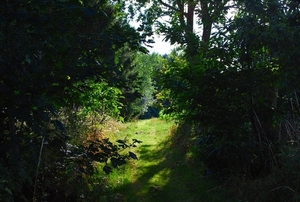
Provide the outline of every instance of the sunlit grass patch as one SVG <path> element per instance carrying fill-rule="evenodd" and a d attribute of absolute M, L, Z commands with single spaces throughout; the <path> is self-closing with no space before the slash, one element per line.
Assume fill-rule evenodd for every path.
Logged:
<path fill-rule="evenodd" d="M 214 181 L 202 176 L 203 171 L 200 165 L 189 160 L 193 158 L 193 152 L 186 146 L 188 142 L 184 136 L 178 137 L 173 133 L 176 128 L 175 123 L 157 119 L 150 119 L 125 124 L 112 136 L 115 140 L 127 138 L 128 140 L 137 139 L 143 142 L 135 148 L 131 148 L 132 152 L 136 153 L 139 161 L 130 161 L 125 165 L 116 170 L 110 175 L 108 180 L 111 188 L 115 193 L 121 193 L 124 197 L 124 201 L 133 202 L 160 202 L 164 202 L 168 201 L 173 202 L 204 201 L 227 201 L 220 193 L 220 189 L 213 189 L 218 185 Z"/>
<path fill-rule="evenodd" d="M 171 169 L 169 168 L 164 168 L 153 175 L 152 178 L 149 179 L 149 184 L 155 185 L 164 186 L 169 182 L 169 178 L 171 171 Z"/>

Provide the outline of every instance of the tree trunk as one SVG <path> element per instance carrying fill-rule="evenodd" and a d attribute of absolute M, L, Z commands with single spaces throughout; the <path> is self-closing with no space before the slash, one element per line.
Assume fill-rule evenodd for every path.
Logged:
<path fill-rule="evenodd" d="M 209 10 L 207 1 L 203 1 L 203 0 L 201 2 L 201 14 L 202 18 L 201 19 L 203 26 L 202 37 L 202 41 L 205 46 L 208 44 L 210 39 L 212 27 L 212 21 L 210 13 L 209 15 Z"/>
<path fill-rule="evenodd" d="M 194 18 L 196 2 L 192 0 L 188 0 L 188 4 L 187 13 L 185 13 L 186 20 L 185 31 L 185 36 L 187 47 L 187 54 L 189 58 L 193 58 L 194 56 L 198 55 L 198 41 L 196 36 L 194 32 Z M 190 60 L 193 61 L 193 59 Z"/>

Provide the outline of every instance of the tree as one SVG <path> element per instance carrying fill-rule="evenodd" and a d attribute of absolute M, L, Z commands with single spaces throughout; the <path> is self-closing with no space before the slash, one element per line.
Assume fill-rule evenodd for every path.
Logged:
<path fill-rule="evenodd" d="M 286 58 L 290 58 L 297 54 L 293 44 L 298 44 L 298 29 L 295 25 L 298 11 L 295 10 L 296 1 L 285 1 L 267 0 L 265 1 L 236 1 L 235 7 L 237 13 L 234 19 L 227 19 L 217 15 L 215 19 L 224 19 L 215 22 L 216 31 L 210 35 L 209 43 L 191 58 L 187 47 L 186 54 L 175 53 L 170 56 L 169 64 L 162 70 L 163 88 L 170 102 L 167 106 L 167 112 L 172 113 L 180 122 L 192 125 L 195 135 L 199 136 L 199 154 L 206 166 L 211 170 L 226 175 L 240 172 L 250 177 L 268 174 L 273 166 L 277 165 L 276 155 L 280 151 L 278 145 L 280 131 L 278 125 L 280 121 L 290 114 L 286 100 L 281 98 L 289 98 L 296 84 L 290 86 L 289 78 L 293 80 L 290 73 L 298 74 L 296 69 L 292 68 Z M 172 35 L 178 26 L 174 23 L 171 29 L 164 30 Z M 298 60 L 294 59 L 292 63 L 298 66 Z M 202 43 L 198 43 L 199 47 L 203 47 Z M 175 5 L 165 4 L 170 7 Z M 185 45 L 187 41 L 182 40 Z"/>
<path fill-rule="evenodd" d="M 140 13 L 139 19 L 143 22 L 139 29 L 148 32 L 152 33 L 151 25 L 156 25 L 156 32 L 165 35 L 165 40 L 170 42 L 172 44 L 176 43 L 185 47 L 186 53 L 189 57 L 196 56 L 207 48 L 209 44 L 213 26 L 214 23 L 217 23 L 225 17 L 229 8 L 231 8 L 230 1 L 226 0 L 211 1 L 203 0 L 192 0 L 166 1 L 162 0 L 148 1 L 138 0 Z M 198 29 L 203 30 L 199 36 Z M 128 10 L 133 10 L 132 8 Z"/>
<path fill-rule="evenodd" d="M 121 13 L 119 4 L 106 1 L 37 1 L 5 1 L 0 4 L 0 42 L 1 46 L 0 61 L 1 72 L 0 85 L 1 96 L 0 101 L 0 117 L 1 129 L 0 146 L 1 150 L 0 165 L 2 172 L 8 174 L 1 177 L 1 200 L 9 201 L 42 196 L 49 191 L 40 187 L 40 196 L 36 192 L 36 187 L 39 182 L 38 173 L 53 175 L 57 170 L 60 175 L 53 179 L 62 179 L 66 168 L 64 159 L 67 144 L 72 136 L 66 133 L 65 125 L 59 115 L 59 111 L 63 109 L 71 111 L 75 109 L 91 107 L 96 96 L 104 102 L 105 93 L 109 93 L 110 104 L 107 100 L 101 107 L 107 107 L 111 109 L 118 109 L 119 103 L 115 96 L 119 97 L 119 91 L 112 84 L 112 77 L 117 73 L 119 68 L 115 62 L 116 52 L 126 44 L 133 50 L 141 50 L 140 45 L 141 40 L 138 33 L 126 23 L 124 17 Z M 40 164 L 41 160 L 42 148 L 46 148 L 50 156 L 45 155 L 44 164 Z M 56 160 L 61 162 L 51 162 L 46 159 Z M 56 170 L 50 170 L 54 164 Z"/>
<path fill-rule="evenodd" d="M 142 100 L 141 98 L 139 106 L 140 105 L 142 109 L 142 112 L 140 117 L 145 118 L 153 117 L 158 116 L 158 113 L 159 109 L 155 106 L 157 101 L 156 95 L 160 91 L 160 87 L 158 83 L 157 74 L 163 67 L 166 61 L 161 55 L 154 53 L 153 53 L 149 55 L 143 54 L 137 54 L 135 61 L 136 66 L 140 76 L 142 78 L 142 82 L 140 86 L 140 90 L 142 95 Z"/>

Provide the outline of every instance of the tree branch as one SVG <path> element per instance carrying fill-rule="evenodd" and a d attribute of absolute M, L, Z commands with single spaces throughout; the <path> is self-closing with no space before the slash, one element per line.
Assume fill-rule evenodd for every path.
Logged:
<path fill-rule="evenodd" d="M 175 7 L 172 6 L 166 3 L 161 0 L 158 0 L 159 2 L 160 3 L 164 6 L 171 9 L 175 11 L 181 11 Z"/>
<path fill-rule="evenodd" d="M 185 26 L 184 15 L 185 17 L 186 13 L 184 13 L 184 5 L 179 1 L 181 0 L 177 0 L 177 5 L 179 9 L 178 10 L 180 13 L 179 17 L 179 21 L 181 25 L 181 26 Z"/>

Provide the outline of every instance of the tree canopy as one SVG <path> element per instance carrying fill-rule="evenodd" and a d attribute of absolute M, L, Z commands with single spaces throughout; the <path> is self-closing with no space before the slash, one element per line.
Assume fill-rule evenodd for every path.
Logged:
<path fill-rule="evenodd" d="M 79 192 L 70 189 L 67 195 L 57 183 L 67 187 L 73 179 L 63 180 L 63 175 L 75 161 L 71 159 L 80 153 L 88 155 L 81 168 L 79 163 L 77 169 L 90 168 L 91 162 L 96 159 L 101 162 L 106 162 L 108 158 L 119 159 L 118 164 L 122 158 L 116 154 L 117 150 L 109 141 L 98 143 L 104 153 L 95 155 L 92 145 L 82 144 L 79 133 L 78 137 L 74 132 L 80 122 L 73 122 L 81 115 L 85 119 L 91 117 L 90 112 L 96 112 L 101 115 L 119 116 L 122 104 L 120 100 L 122 92 L 117 84 L 122 80 L 115 76 L 126 67 L 115 62 L 119 50 L 126 47 L 132 51 L 146 51 L 141 46 L 142 37 L 127 23 L 121 3 L 103 0 L 95 1 L 36 1 L 5 1 L 0 4 L 0 41 L 1 45 L 0 66 L 0 90 L 1 94 L 0 105 L 1 138 L 0 143 L 1 153 L 0 162 L 2 174 L 0 186 L 1 190 L 1 201 L 19 200 L 32 197 L 36 200 L 47 200 L 47 195 L 51 195 L 50 200 L 55 200 L 55 192 L 70 198 L 79 196 L 84 192 L 84 188 Z M 43 178 L 52 181 L 47 185 L 45 180 L 39 181 Z"/>
<path fill-rule="evenodd" d="M 165 34 L 168 41 L 182 45 L 182 52 L 174 51 L 169 57 L 169 63 L 161 71 L 161 82 L 163 89 L 159 95 L 165 112 L 170 114 L 182 123 L 191 124 L 194 129 L 195 136 L 199 136 L 199 153 L 202 160 L 210 170 L 223 174 L 240 172 L 253 177 L 266 174 L 277 161 L 275 157 L 279 151 L 278 142 L 282 141 L 280 125 L 285 121 L 289 122 L 294 111 L 290 111 L 288 100 L 298 100 L 298 82 L 294 80 L 298 76 L 297 64 L 298 25 L 299 2 L 271 0 L 259 1 L 165 1 L 159 0 L 157 1 L 138 1 L 140 6 L 145 6 L 140 15 L 140 21 L 149 23 L 157 28 L 157 32 Z M 234 16 L 228 16 L 229 9 L 234 9 Z M 165 16 L 166 22 L 161 22 L 161 16 Z M 199 36 L 197 30 L 201 30 Z"/>
<path fill-rule="evenodd" d="M 299 43 L 300 4 L 298 0 L 139 0 L 134 1 L 84 0 L 37 0 L 25 1 L 7 0 L 0 3 L 0 43 L 2 48 L 0 53 L 0 133 L 0 169 L 2 174 L 0 180 L 0 200 L 13 201 L 28 199 L 54 201 L 61 195 L 66 200 L 94 200 L 98 199 L 91 185 L 98 186 L 91 176 L 96 172 L 95 162 L 103 163 L 103 172 L 108 173 L 122 165 L 129 159 L 138 159 L 133 152 L 119 153 L 120 149 L 127 149 L 141 142 L 135 139 L 131 143 L 120 139 L 115 145 L 106 138 L 100 138 L 102 125 L 110 116 L 117 120 L 131 120 L 145 112 L 152 105 L 159 106 L 163 112 L 177 121 L 180 126 L 188 125 L 197 140 L 196 152 L 208 170 L 221 176 L 238 175 L 253 178 L 269 174 L 274 167 L 280 167 L 281 146 L 297 138 L 297 134 L 289 131 L 298 129 L 299 109 Z M 151 44 L 149 37 L 155 33 L 164 35 L 166 41 L 179 46 L 170 55 L 161 56 L 156 54 L 148 55 L 145 47 Z M 129 19 L 136 19 L 140 24 L 136 30 L 130 26 Z M 70 185 L 81 182 L 79 188 Z"/>

